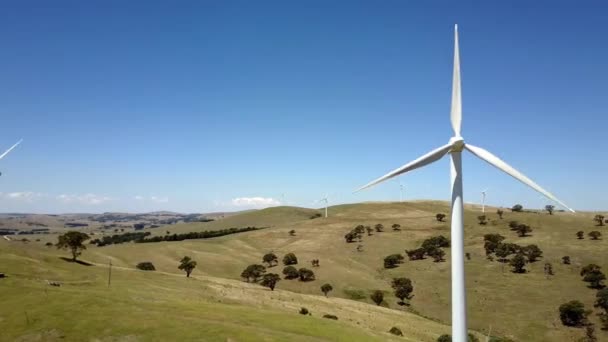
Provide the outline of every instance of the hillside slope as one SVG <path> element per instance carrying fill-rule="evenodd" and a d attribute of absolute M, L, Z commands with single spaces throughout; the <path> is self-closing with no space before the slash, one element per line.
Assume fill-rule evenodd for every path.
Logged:
<path fill-rule="evenodd" d="M 414 315 L 343 299 L 295 293 L 283 290 L 271 291 L 258 285 L 214 277 L 200 275 L 196 270 L 191 278 L 187 278 L 181 273 L 149 272 L 113 265 L 110 286 L 108 286 L 108 267 L 102 264 L 87 266 L 62 260 L 56 250 L 35 245 L 0 241 L 0 268 L 9 276 L 0 280 L 0 322 L 3 341 L 274 341 L 434 341 L 440 334 L 450 331 L 448 326 Z M 407 334 L 399 338 L 387 333 L 392 326 L 398 326 Z M 313 315 L 307 317 L 297 313 L 301 307 L 307 307 Z M 338 321 L 321 318 L 325 314 L 338 315 Z M 47 280 L 61 282 L 61 287 L 47 286 Z"/>
<path fill-rule="evenodd" d="M 152 261 L 160 271 L 175 273 L 178 259 L 188 254 L 200 263 L 196 274 L 239 280 L 241 271 L 249 264 L 261 263 L 263 254 L 272 251 L 281 257 L 288 252 L 294 252 L 299 260 L 298 267 L 309 267 L 311 259 L 319 259 L 321 266 L 314 269 L 317 280 L 305 283 L 283 279 L 277 288 L 299 293 L 320 295 L 319 287 L 326 282 L 333 285 L 331 296 L 371 303 L 368 294 L 377 289 L 385 291 L 386 306 L 395 310 L 412 312 L 450 324 L 450 257 L 447 249 L 446 262 L 435 263 L 431 259 L 408 261 L 393 269 L 383 269 L 383 257 L 418 247 L 423 240 L 434 235 L 450 235 L 449 222 L 436 222 L 435 213 L 450 213 L 447 202 L 425 202 L 401 203 L 365 203 L 329 207 L 330 218 L 307 219 L 307 213 L 294 220 L 276 221 L 272 228 L 206 240 L 193 240 L 147 244 L 131 244 L 92 248 L 85 253 L 87 259 L 105 263 L 110 257 L 115 264 L 130 268 L 140 261 Z M 465 249 L 471 256 L 466 265 L 470 329 L 487 332 L 491 327 L 493 334 L 523 341 L 570 341 L 583 336 L 583 330 L 562 327 L 557 310 L 560 304 L 575 299 L 581 301 L 592 310 L 595 291 L 588 288 L 579 275 L 580 268 L 590 262 L 608 268 L 605 251 L 608 244 L 605 240 L 576 239 L 575 231 L 607 230 L 603 227 L 595 227 L 590 213 L 571 214 L 507 213 L 501 221 L 495 213 L 496 208 L 488 208 L 489 223 L 484 226 L 478 224 L 477 217 L 480 213 L 476 207 L 468 206 L 465 211 Z M 487 260 L 483 246 L 483 234 L 500 233 L 510 241 L 521 245 L 536 244 L 544 251 L 544 258 L 525 267 L 530 271 L 525 274 L 513 274 L 507 264 Z M 390 287 L 391 278 L 398 276 L 410 277 L 414 284 L 414 296 L 409 307 L 398 306 Z M 357 251 L 357 243 L 346 243 L 343 236 L 358 224 L 373 226 L 378 223 L 384 224 L 385 232 L 362 237 L 363 251 Z M 509 220 L 516 220 L 529 225 L 534 229 L 530 236 L 520 237 L 508 228 Z M 281 217 L 280 208 L 255 212 L 257 222 L 270 222 L 270 217 Z M 216 228 L 232 226 L 235 221 L 246 225 L 249 218 L 236 216 L 213 223 Z M 556 275 L 546 278 L 543 269 L 545 262 L 551 262 Z M 200 230 L 201 224 L 180 225 L 181 231 Z M 572 265 L 562 265 L 561 258 L 566 255 L 571 257 Z M 402 231 L 392 231 L 390 227 L 395 223 L 401 224 Z M 596 329 L 601 338 L 608 339 L 608 333 Z M 282 265 L 268 270 L 280 274 Z M 600 323 L 594 313 L 590 319 L 596 323 Z M 292 229 L 296 231 L 295 237 L 287 233 Z"/>

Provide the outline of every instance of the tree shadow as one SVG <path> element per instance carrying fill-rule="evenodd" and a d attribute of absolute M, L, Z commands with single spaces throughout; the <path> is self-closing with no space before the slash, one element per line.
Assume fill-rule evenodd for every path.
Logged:
<path fill-rule="evenodd" d="M 58 257 L 61 259 L 67 262 L 77 263 L 81 265 L 88 266 L 94 266 L 93 264 L 80 260 L 74 260 L 70 258 L 64 257 Z"/>

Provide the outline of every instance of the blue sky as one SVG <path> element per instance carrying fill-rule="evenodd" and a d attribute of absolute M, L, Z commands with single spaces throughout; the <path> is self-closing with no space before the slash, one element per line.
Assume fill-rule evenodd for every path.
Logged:
<path fill-rule="evenodd" d="M 140 1 L 68 2 L 25 1 L 0 4 L 0 148 L 7 148 L 21 137 L 25 142 L 0 162 L 0 211 L 81 212 L 169 210 L 188 212 L 231 210 L 281 203 L 308 206 L 327 192 L 334 203 L 374 200 L 396 200 L 400 196 L 397 180 L 354 195 L 351 190 L 447 142 L 452 135 L 449 119 L 453 50 L 453 24 L 459 23 L 463 95 L 463 135 L 467 141 L 490 150 L 578 210 L 608 209 L 608 201 L 601 190 L 608 170 L 606 131 L 608 80 L 608 5 L 604 2 L 483 2 L 457 7 L 449 2 L 364 1 L 220 1 L 164 2 Z M 489 188 L 488 203 L 507 206 L 518 202 L 530 207 L 546 204 L 536 193 L 469 154 L 464 159 L 465 202 L 478 202 L 482 188 Z M 399 178 L 406 187 L 406 199 L 449 199 L 449 167 L 447 159 Z"/>

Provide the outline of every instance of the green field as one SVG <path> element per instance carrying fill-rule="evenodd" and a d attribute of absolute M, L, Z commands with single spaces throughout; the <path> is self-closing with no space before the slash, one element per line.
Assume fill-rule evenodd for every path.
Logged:
<path fill-rule="evenodd" d="M 449 249 L 446 262 L 436 263 L 431 260 L 407 261 L 392 270 L 383 269 L 382 261 L 385 256 L 417 247 L 426 238 L 440 234 L 449 236 L 449 222 L 436 222 L 435 213 L 449 213 L 447 202 L 367 203 L 329 207 L 329 218 L 308 219 L 316 210 L 282 207 L 249 212 L 212 222 L 174 225 L 168 229 L 172 233 L 250 226 L 270 226 L 266 229 L 209 239 L 140 244 L 132 243 L 102 247 L 89 246 L 81 258 L 96 265 L 83 266 L 58 259 L 68 253 L 43 246 L 42 242 L 27 243 L 0 241 L 0 271 L 8 274 L 8 278 L 0 280 L 0 324 L 9 340 L 50 340 L 64 336 L 69 340 L 129 341 L 150 340 L 259 341 L 269 340 L 396 341 L 433 341 L 441 334 L 449 332 L 450 312 L 450 264 Z M 503 220 L 499 220 L 493 207 L 487 209 L 490 223 L 484 227 L 477 224 L 478 208 L 467 207 L 465 213 L 465 250 L 472 255 L 466 266 L 470 328 L 485 335 L 491 329 L 492 335 L 509 337 L 518 341 L 573 341 L 585 335 L 583 329 L 562 327 L 557 309 L 560 304 L 576 298 L 592 309 L 595 291 L 587 288 L 578 273 L 581 267 L 592 262 L 607 268 L 606 240 L 576 240 L 575 231 L 607 230 L 593 225 L 593 213 L 557 214 L 506 212 Z M 240 273 L 248 264 L 261 263 L 262 255 L 271 251 L 280 256 L 292 251 L 299 259 L 299 266 L 315 270 L 316 280 L 304 283 L 294 280 L 281 280 L 274 291 L 240 280 Z M 536 243 L 545 254 L 540 261 L 527 265 L 528 274 L 513 274 L 508 265 L 485 259 L 482 236 L 487 233 L 501 233 L 508 241 L 524 245 Z M 399 306 L 390 289 L 390 279 L 398 276 L 410 277 L 414 284 L 414 296 L 410 306 Z M 383 223 L 386 231 L 363 237 L 363 251 L 356 251 L 357 243 L 346 244 L 343 236 L 357 224 L 372 225 Z M 187 254 L 199 263 L 191 280 L 177 269 L 178 260 Z M 534 230 L 529 237 L 519 237 L 507 227 L 510 219 L 531 225 Z M 375 289 L 386 291 L 383 308 L 372 304 L 368 295 Z M 142 261 L 151 261 L 156 266 L 157 272 L 135 271 L 133 266 Z M 112 285 L 107 287 L 107 264 L 110 259 L 114 265 Z M 331 283 L 334 289 L 326 299 L 318 288 L 325 283 Z M 555 274 L 547 278 L 542 271 L 545 262 L 552 262 Z M 405 337 L 394 337 L 387 332 L 394 325 L 404 332 Z M 313 316 L 303 316 L 296 313 L 302 305 L 311 310 Z M 45 279 L 61 281 L 64 285 L 59 288 L 46 285 Z M 338 322 L 319 318 L 324 314 L 336 314 Z M 563 255 L 571 256 L 572 265 L 560 264 Z M 599 340 L 608 339 L 608 333 L 597 328 Z M 403 231 L 395 232 L 389 227 L 394 223 L 400 224 Z M 319 259 L 321 267 L 311 268 L 311 259 Z M 281 274 L 281 264 L 268 271 Z M 594 313 L 590 320 L 600 323 Z M 295 237 L 287 232 L 296 230 Z"/>

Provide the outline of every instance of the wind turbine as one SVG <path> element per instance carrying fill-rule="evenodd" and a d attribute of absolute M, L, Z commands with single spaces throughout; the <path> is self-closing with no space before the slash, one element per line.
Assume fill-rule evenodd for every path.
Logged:
<path fill-rule="evenodd" d="M 482 197 L 482 213 L 485 213 L 485 204 L 486 194 L 488 189 L 484 189 L 486 190 L 481 191 Z"/>
<path fill-rule="evenodd" d="M 21 139 L 2 154 L 0 155 L 0 159 L 4 158 L 4 157 L 16 147 L 24 140 L 22 139 Z M 0 174 L 1 176 L 1 171 Z"/>
<path fill-rule="evenodd" d="M 329 217 L 328 216 L 328 196 L 326 193 L 325 197 L 322 198 L 317 201 L 318 202 L 325 202 L 325 218 Z"/>
<path fill-rule="evenodd" d="M 371 182 L 356 191 L 365 189 L 391 178 L 435 162 L 449 153 L 451 158 L 451 188 L 452 192 L 451 235 L 452 243 L 451 252 L 452 292 L 452 337 L 455 342 L 467 342 L 467 337 L 466 293 L 465 288 L 464 259 L 463 198 L 461 153 L 465 149 L 474 155 L 506 173 L 568 209 L 575 212 L 562 202 L 524 175 L 485 149 L 465 143 L 461 133 L 461 120 L 462 116 L 461 107 L 460 65 L 459 56 L 458 32 L 456 24 L 454 34 L 454 61 L 451 108 L 451 122 L 454 134 L 448 143 L 389 173 Z"/>

